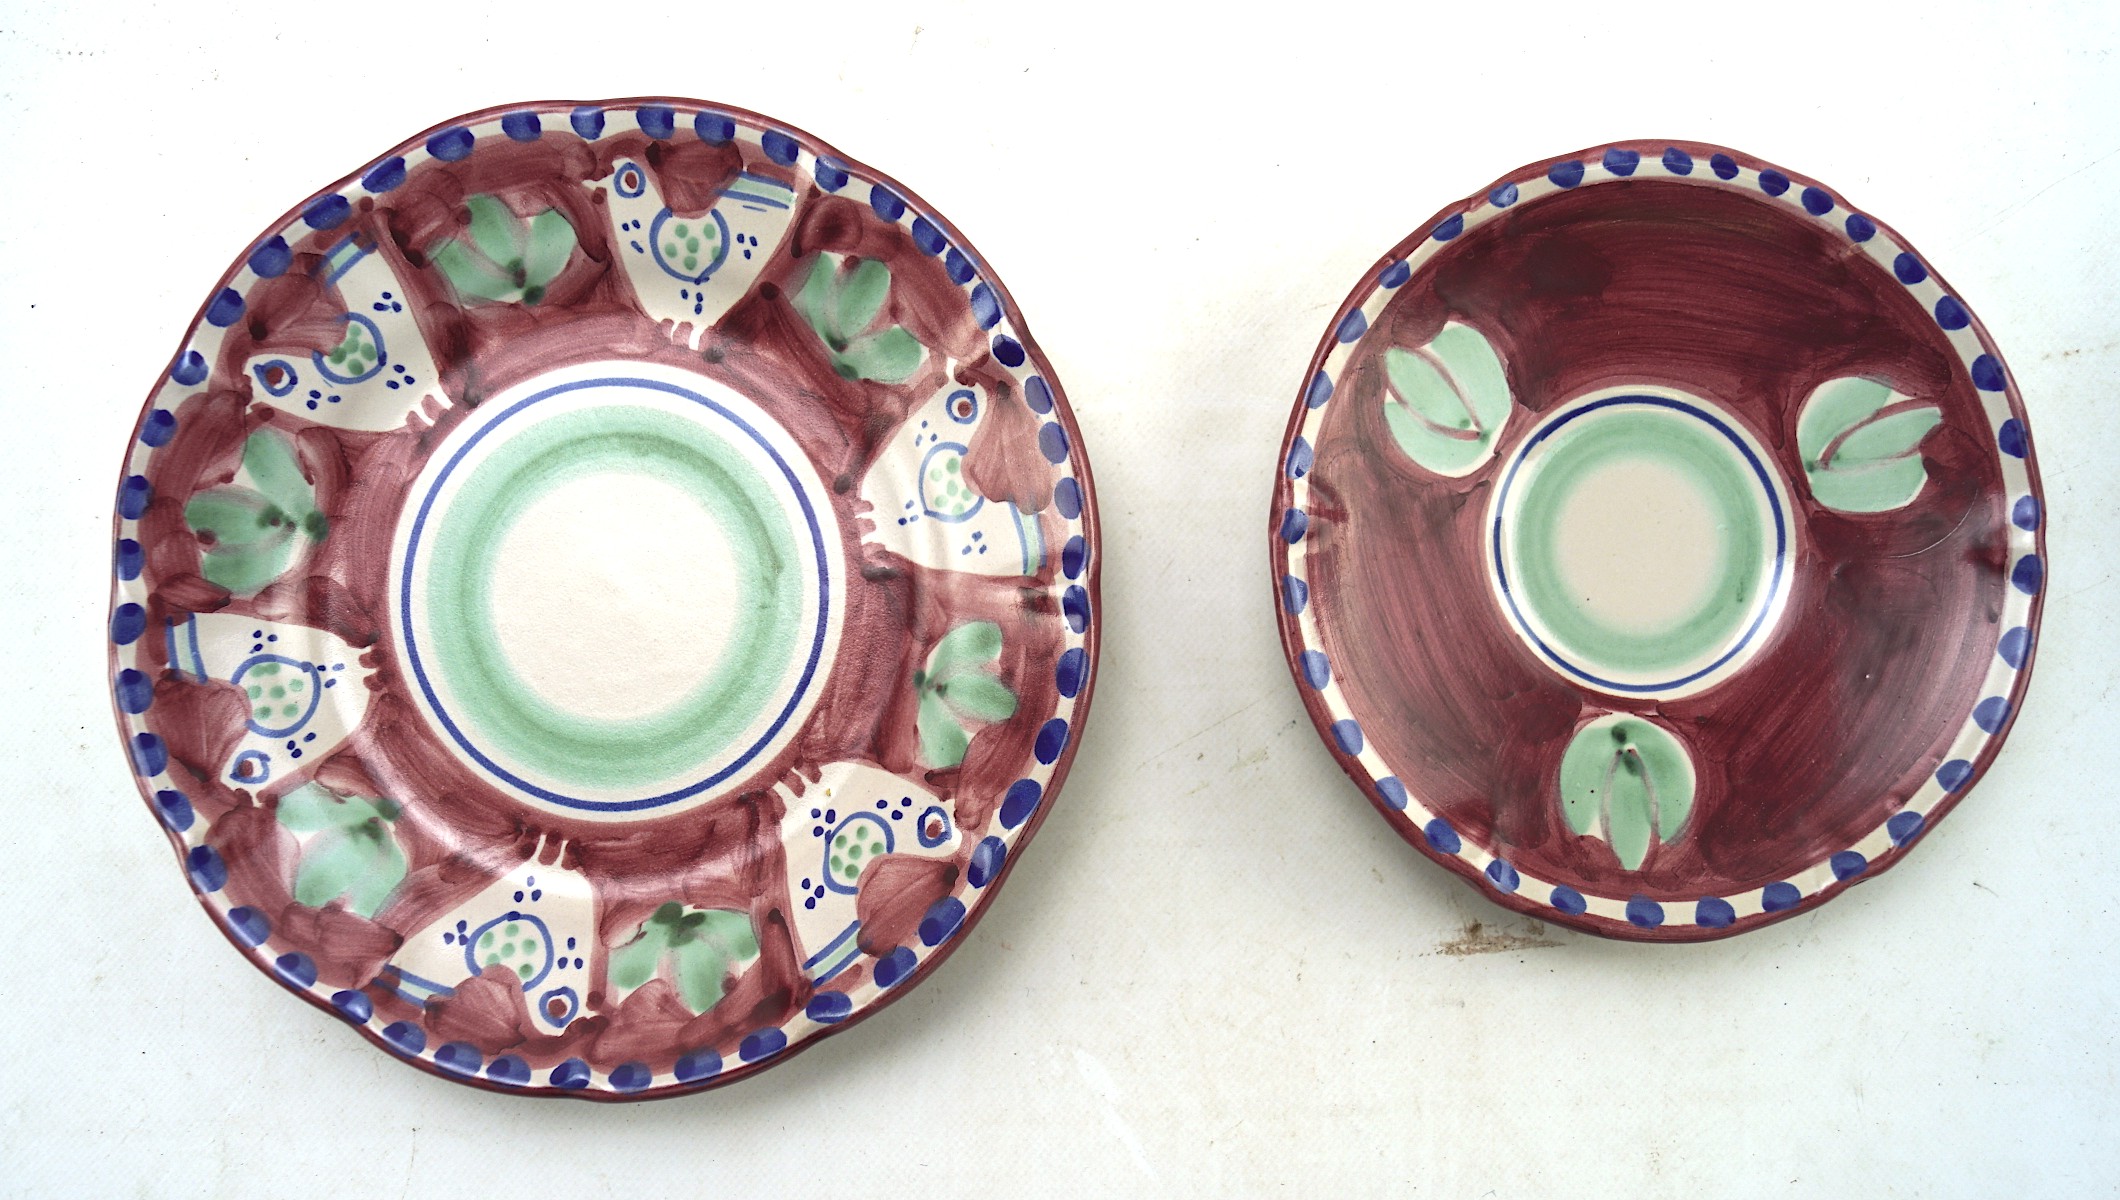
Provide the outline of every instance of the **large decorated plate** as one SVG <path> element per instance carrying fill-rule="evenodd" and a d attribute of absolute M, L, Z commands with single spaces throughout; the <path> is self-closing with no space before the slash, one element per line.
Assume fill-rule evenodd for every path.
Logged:
<path fill-rule="evenodd" d="M 2043 580 L 2041 493 L 2022 402 L 2002 359 L 1967 304 L 1905 240 L 1825 186 L 1714 146 L 1641 141 L 1528 166 L 1437 215 L 1392 251 L 1341 306 L 1304 377 L 1280 457 L 1269 545 L 1281 633 L 1303 702 L 1341 764 L 1405 838 L 1502 905 L 1598 934 L 1660 941 L 1717 937 L 1794 915 L 1891 866 L 1967 792 L 1991 763 L 2020 705 L 2034 651 Z"/>
<path fill-rule="evenodd" d="M 605 1099 L 664 1095 L 738 1078 L 885 1004 L 938 964 L 984 908 L 1053 801 L 1080 738 L 1097 652 L 1097 525 L 1081 440 L 1057 383 L 993 272 L 957 231 L 903 187 L 788 126 L 727 107 L 671 100 L 519 105 L 454 120 L 387 153 L 267 229 L 216 285 L 146 405 L 127 450 L 117 505 L 110 669 L 132 767 L 208 912 L 245 954 L 287 987 L 418 1066 L 494 1088 Z"/>

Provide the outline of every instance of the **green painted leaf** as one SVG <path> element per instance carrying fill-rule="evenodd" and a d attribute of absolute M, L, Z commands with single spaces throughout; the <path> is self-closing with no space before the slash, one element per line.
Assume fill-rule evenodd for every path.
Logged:
<path fill-rule="evenodd" d="M 888 384 L 901 383 L 912 375 L 919 366 L 922 356 L 921 345 L 904 327 L 894 325 L 878 333 L 857 339 L 838 357 L 836 367 L 842 375 L 851 378 L 865 378 Z"/>
<path fill-rule="evenodd" d="M 932 767 L 950 769 L 961 764 L 969 746 L 969 735 L 957 718 L 950 713 L 939 696 L 930 689 L 921 693 L 918 706 L 916 725 L 920 743 L 922 760 Z"/>
<path fill-rule="evenodd" d="M 1693 804 L 1697 779 L 1691 759 L 1678 738 L 1664 728 L 1637 717 L 1617 713 L 1593 720 L 1575 735 L 1563 755 L 1559 773 L 1559 799 L 1566 824 L 1575 834 L 1599 837 L 1610 845 L 1623 867 L 1637 870 L 1654 844 L 1668 843 L 1683 832 Z"/>
<path fill-rule="evenodd" d="M 1942 414 L 1937 406 L 1916 404 L 1876 380 L 1848 377 L 1829 381 L 1814 391 L 1801 412 L 1797 425 L 1798 447 L 1813 496 L 1822 504 L 1844 512 L 1865 513 L 1886 511 L 1910 504 L 1927 482 L 1926 466 L 1917 450 L 1927 434 L 1941 422 Z"/>
<path fill-rule="evenodd" d="M 290 537 L 294 526 L 279 513 L 277 507 L 253 489 L 234 485 L 227 485 L 199 493 L 188 502 L 185 509 L 185 521 L 197 533 L 211 537 L 216 546 L 234 548 L 281 544 Z"/>
<path fill-rule="evenodd" d="M 493 267 L 457 241 L 451 240 L 430 253 L 429 260 L 439 268 L 459 296 L 475 300 L 497 302 L 513 299 L 518 290 L 512 280 L 502 275 Z"/>
<path fill-rule="evenodd" d="M 838 264 L 837 256 L 819 253 L 792 302 L 806 324 L 829 344 L 836 332 L 835 275 Z"/>
<path fill-rule="evenodd" d="M 548 208 L 533 218 L 529 225 L 528 239 L 524 260 L 526 302 L 535 303 L 547 286 L 563 271 L 577 244 L 577 236 L 572 226 L 557 209 Z M 535 299 L 529 295 L 533 290 L 538 294 Z"/>
<path fill-rule="evenodd" d="M 201 574 L 206 580 L 237 595 L 248 595 L 262 590 L 287 571 L 294 558 L 295 547 L 291 536 L 274 542 L 227 548 L 209 548 L 202 557 Z"/>
<path fill-rule="evenodd" d="M 465 203 L 471 218 L 469 228 L 472 240 L 477 249 L 496 265 L 506 269 L 516 264 L 522 257 L 522 225 L 512 212 L 496 197 L 484 193 L 467 197 Z"/>
<path fill-rule="evenodd" d="M 393 800 L 358 797 L 339 798 L 312 782 L 281 797 L 275 814 L 280 825 L 294 832 L 316 834 L 303 845 L 292 894 L 299 904 L 317 908 L 344 897 L 348 908 L 362 917 L 373 917 L 406 875 L 407 862 L 389 827 L 401 810 Z"/>
<path fill-rule="evenodd" d="M 265 426 L 246 438 L 243 455 L 243 465 L 258 492 L 286 512 L 298 519 L 314 509 L 314 488 L 302 471 L 292 440 L 275 430 Z"/>
<path fill-rule="evenodd" d="M 824 343 L 834 371 L 846 379 L 867 379 L 885 383 L 901 383 L 917 369 L 924 352 L 918 340 L 901 326 L 892 324 L 874 332 L 866 332 L 886 304 L 892 279 L 888 268 L 878 260 L 862 260 L 850 271 L 844 269 L 845 257 L 820 252 L 792 301 L 798 313 Z"/>
<path fill-rule="evenodd" d="M 633 942 L 611 952 L 609 966 L 610 979 L 616 986 L 629 989 L 641 986 L 653 977 L 666 947 L 666 940 L 644 927 L 643 933 Z"/>
<path fill-rule="evenodd" d="M 1486 337 L 1471 327 L 1451 321 L 1425 346 L 1412 349 L 1393 347 L 1383 357 L 1389 385 L 1382 400 L 1386 425 L 1400 449 L 1419 466 L 1446 476 L 1464 476 L 1486 461 L 1493 453 L 1513 407 L 1503 364 Z"/>
<path fill-rule="evenodd" d="M 1003 721 L 1013 715 L 1018 705 L 1017 697 L 995 677 L 982 671 L 966 671 L 938 685 L 937 689 L 949 706 L 966 717 L 985 722 Z"/>
<path fill-rule="evenodd" d="M 320 542 L 328 536 L 328 522 L 316 508 L 313 485 L 304 477 L 291 439 L 269 427 L 258 429 L 245 440 L 242 466 L 253 486 L 229 483 L 194 495 L 185 505 L 186 524 L 212 542 L 203 551 L 201 573 L 210 582 L 240 595 L 258 591 L 286 572 L 304 542 Z"/>
<path fill-rule="evenodd" d="M 892 281 L 890 270 L 879 260 L 867 259 L 860 262 L 846 277 L 840 286 L 833 330 L 841 339 L 850 339 L 866 330 L 882 307 L 887 297 Z"/>
<path fill-rule="evenodd" d="M 722 998 L 724 981 L 733 968 L 759 955 L 759 945 L 748 914 L 731 910 L 686 910 L 674 901 L 661 906 L 643 925 L 636 940 L 612 952 L 609 970 L 614 985 L 629 989 L 643 985 L 657 973 L 666 957 L 672 963 L 672 977 L 684 1002 L 696 1013 L 704 1013 Z"/>
<path fill-rule="evenodd" d="M 975 621 L 958 626 L 938 641 L 928 657 L 926 675 L 929 680 L 946 680 L 967 666 L 992 662 L 998 658 L 1002 648 L 1002 634 L 999 625 L 990 621 Z"/>

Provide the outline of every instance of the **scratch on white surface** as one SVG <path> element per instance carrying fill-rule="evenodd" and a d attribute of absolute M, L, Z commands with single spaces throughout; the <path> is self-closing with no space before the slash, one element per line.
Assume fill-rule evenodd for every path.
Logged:
<path fill-rule="evenodd" d="M 1261 703 L 1267 698 L 1261 696 L 1215 720 L 1206 726 L 1169 744 L 1136 765 L 1136 770 L 1212 731 Z"/>
<path fill-rule="evenodd" d="M 1152 1181 L 1160 1182 L 1160 1178 L 1148 1159 L 1141 1142 L 1119 1111 L 1122 1094 L 1117 1082 L 1102 1062 L 1085 1050 L 1078 1047 L 1072 1051 L 1077 1071 L 1083 1081 L 1102 1103 L 1102 1116 L 1107 1129 L 1125 1145 L 1137 1166 Z"/>

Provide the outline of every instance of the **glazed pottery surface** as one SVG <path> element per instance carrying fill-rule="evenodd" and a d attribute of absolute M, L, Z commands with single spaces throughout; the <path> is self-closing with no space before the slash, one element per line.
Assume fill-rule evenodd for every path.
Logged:
<path fill-rule="evenodd" d="M 2029 674 L 2044 584 L 2042 496 L 2021 400 L 1999 354 L 1965 303 L 1904 240 L 1824 186 L 1716 146 L 1641 141 L 1528 166 L 1439 214 L 1389 254 L 1340 309 L 1305 375 L 1279 461 L 1269 541 L 1282 642 L 1309 713 L 1342 765 L 1404 837 L 1504 906 L 1595 933 L 1654 941 L 1720 937 L 1800 912 L 1895 863 L 1981 777 L 2016 715 Z"/>
<path fill-rule="evenodd" d="M 979 915 L 1054 800 L 1088 710 L 1098 637 L 1096 515 L 1078 430 L 1057 384 L 998 279 L 955 229 L 898 184 L 776 121 L 691 100 L 524 104 L 462 117 L 395 148 L 269 228 L 217 284 L 145 407 L 126 455 L 116 517 L 110 664 L 121 731 L 143 790 L 209 914 L 257 966 L 393 1053 L 440 1074 L 508 1091 L 613 1099 L 665 1095 L 739 1078 L 884 1004 L 936 966 Z"/>

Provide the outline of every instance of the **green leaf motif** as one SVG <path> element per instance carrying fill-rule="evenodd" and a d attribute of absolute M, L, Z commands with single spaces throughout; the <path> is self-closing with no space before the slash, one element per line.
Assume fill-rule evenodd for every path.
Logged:
<path fill-rule="evenodd" d="M 888 384 L 904 382 L 918 367 L 923 357 L 923 347 L 911 333 L 895 323 L 870 331 L 886 305 L 891 284 L 891 270 L 877 259 L 860 260 L 849 270 L 845 256 L 820 252 L 794 299 L 795 308 L 824 344 L 835 372 L 846 379 L 866 379 Z"/>
<path fill-rule="evenodd" d="M 1008 719 L 1017 709 L 1019 698 L 986 667 L 999 658 L 1003 642 L 999 625 L 981 620 L 961 625 L 943 637 L 931 651 L 924 669 L 915 672 L 913 681 L 918 701 L 916 724 L 923 761 L 935 769 L 960 766 L 970 743 L 972 724 L 988 724 Z"/>
<path fill-rule="evenodd" d="M 662 904 L 641 927 L 638 938 L 612 952 L 609 967 L 612 984 L 625 989 L 637 988 L 655 976 L 667 959 L 681 999 L 696 1013 L 704 1013 L 722 998 L 725 981 L 733 969 L 759 956 L 759 946 L 748 914 L 732 910 L 686 909 L 675 901 Z"/>
<path fill-rule="evenodd" d="M 1941 422 L 1942 414 L 1937 406 L 1915 403 L 1876 380 L 1846 377 L 1823 383 L 1806 402 L 1797 422 L 1798 447 L 1813 496 L 1822 504 L 1844 512 L 1871 513 L 1897 509 L 1911 503 L 1926 483 L 1928 473 L 1918 448 L 1929 432 Z"/>
<path fill-rule="evenodd" d="M 287 572 L 302 549 L 327 539 L 329 522 L 316 507 L 314 488 L 303 474 L 291 439 L 271 427 L 261 427 L 245 441 L 241 473 L 250 482 L 223 485 L 195 494 L 185 507 L 185 523 L 207 543 L 202 556 L 202 574 L 208 581 L 239 595 L 254 594 Z"/>
<path fill-rule="evenodd" d="M 1513 409 L 1504 365 L 1486 337 L 1470 326 L 1450 321 L 1426 346 L 1410 349 L 1394 347 L 1385 352 L 1384 363 L 1389 386 L 1382 401 L 1386 425 L 1399 448 L 1415 463 L 1437 474 L 1458 478 L 1471 472 L 1492 456 Z"/>
<path fill-rule="evenodd" d="M 1575 735 L 1563 755 L 1559 775 L 1559 797 L 1566 823 L 1571 832 L 1600 838 L 1610 845 L 1623 867 L 1632 871 L 1640 867 L 1653 844 L 1670 842 L 1684 831 L 1695 798 L 1696 776 L 1689 755 L 1676 736 L 1660 726 L 1630 715 L 1614 714 L 1593 720 Z"/>
<path fill-rule="evenodd" d="M 430 249 L 428 259 L 442 272 L 461 300 L 477 303 L 512 303 L 534 306 L 543 299 L 552 281 L 564 270 L 578 242 L 575 230 L 560 211 L 548 207 L 525 222 L 494 195 L 480 194 L 467 198 L 469 239 L 451 238 Z"/>
<path fill-rule="evenodd" d="M 310 782 L 280 798 L 277 821 L 292 832 L 314 834 L 303 846 L 292 891 L 295 901 L 308 907 L 320 907 L 344 897 L 349 910 L 363 917 L 373 917 L 407 874 L 407 862 L 390 828 L 402 809 L 395 801 L 351 796 L 341 798 Z"/>

